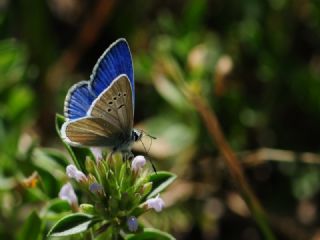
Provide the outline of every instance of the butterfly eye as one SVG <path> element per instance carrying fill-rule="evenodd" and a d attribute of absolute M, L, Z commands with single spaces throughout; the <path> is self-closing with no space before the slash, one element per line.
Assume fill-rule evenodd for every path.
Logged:
<path fill-rule="evenodd" d="M 117 98 L 118 97 L 113 97 L 113 100 L 116 100 Z"/>
<path fill-rule="evenodd" d="M 109 101 L 108 104 L 111 105 L 114 103 L 111 101 Z"/>
<path fill-rule="evenodd" d="M 121 95 L 121 93 L 118 93 L 119 98 Z"/>
<path fill-rule="evenodd" d="M 123 93 L 124 98 L 127 94 L 125 93 Z"/>
<path fill-rule="evenodd" d="M 109 112 L 111 112 L 111 109 L 109 108 L 106 110 Z"/>

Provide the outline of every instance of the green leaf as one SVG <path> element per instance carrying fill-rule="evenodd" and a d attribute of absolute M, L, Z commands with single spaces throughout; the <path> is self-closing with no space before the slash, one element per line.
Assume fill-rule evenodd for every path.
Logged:
<path fill-rule="evenodd" d="M 92 204 L 84 203 L 85 204 L 81 204 L 80 207 L 80 211 L 87 214 L 94 214 L 95 212 L 95 208 Z"/>
<path fill-rule="evenodd" d="M 40 239 L 41 225 L 41 220 L 36 212 L 34 210 L 24 223 L 21 230 L 19 232 L 18 236 L 18 240 L 33 240 Z"/>
<path fill-rule="evenodd" d="M 94 158 L 91 151 L 89 149 L 85 148 L 79 148 L 73 147 L 63 142 L 64 145 L 68 151 L 71 156 L 72 159 L 77 168 L 83 171 L 84 172 L 86 172 L 85 165 L 85 160 L 87 156 Z M 61 139 L 60 129 L 65 121 L 65 119 L 62 115 L 58 114 L 56 114 L 56 124 L 55 122 L 57 132 Z"/>
<path fill-rule="evenodd" d="M 5 177 L 1 175 L 0 176 L 0 192 L 3 191 L 11 191 L 14 187 L 15 189 L 16 183 L 16 178 L 14 177 Z"/>
<path fill-rule="evenodd" d="M 16 121 L 24 115 L 26 114 L 30 114 L 30 110 L 34 101 L 34 95 L 33 90 L 25 86 L 14 87 L 10 92 L 10 94 L 6 102 L 5 108 L 7 117 L 12 121 Z M 23 99 L 23 101 L 20 100 Z"/>
<path fill-rule="evenodd" d="M 152 188 L 151 192 L 147 195 L 147 198 L 151 198 L 155 196 L 166 188 L 176 179 L 176 175 L 172 173 L 164 171 L 159 171 L 155 173 L 152 173 L 149 177 L 149 181 L 152 182 Z"/>
<path fill-rule="evenodd" d="M 135 234 L 129 234 L 125 236 L 125 240 L 174 240 L 175 238 L 171 235 L 167 233 L 156 229 L 150 228 L 145 228 L 143 231 L 143 232 Z"/>
<path fill-rule="evenodd" d="M 70 204 L 65 200 L 57 199 L 49 200 L 47 206 L 42 211 L 42 221 L 44 221 L 47 223 L 51 223 L 50 227 L 51 225 L 52 227 L 52 223 L 56 223 L 57 222 L 64 217 L 72 213 L 72 210 Z"/>
<path fill-rule="evenodd" d="M 57 162 L 57 163 L 65 168 L 69 163 L 69 162 L 66 156 L 59 150 L 58 150 L 51 148 L 41 148 L 46 154 Z"/>
<path fill-rule="evenodd" d="M 25 192 L 25 196 L 24 196 L 26 200 L 24 201 L 32 202 L 47 201 L 49 197 L 48 198 L 48 194 L 47 194 L 39 188 L 27 188 Z"/>
<path fill-rule="evenodd" d="M 52 156 L 48 154 L 48 153 L 45 149 L 37 148 L 33 151 L 32 158 L 32 162 L 34 166 L 39 168 L 47 172 L 51 175 L 58 179 L 64 177 L 65 175 L 65 167 L 56 161 L 56 158 L 52 158 Z"/>
<path fill-rule="evenodd" d="M 168 103 L 172 105 L 173 108 L 183 111 L 190 110 L 190 105 L 185 98 L 179 89 L 180 88 L 177 88 L 175 84 L 164 76 L 161 76 L 154 79 L 154 85 L 159 93 Z"/>
<path fill-rule="evenodd" d="M 18 42 L 12 39 L 9 39 L 0 41 L 0 74 L 2 81 L 0 81 L 0 91 L 4 90 L 5 88 L 9 87 L 23 79 L 23 75 L 25 71 L 26 65 L 26 50 L 24 46 Z"/>
<path fill-rule="evenodd" d="M 95 223 L 96 223 L 96 219 L 95 221 L 92 215 L 91 215 L 80 213 L 74 213 L 76 214 L 71 214 L 59 220 L 51 229 L 48 234 L 48 236 L 55 236 L 53 237 L 62 236 L 67 236 L 77 234 L 83 232 L 87 230 Z"/>
<path fill-rule="evenodd" d="M 47 212 L 60 213 L 64 212 L 72 210 L 71 209 L 70 205 L 67 201 L 59 199 L 54 199 L 50 201 L 47 207 Z"/>

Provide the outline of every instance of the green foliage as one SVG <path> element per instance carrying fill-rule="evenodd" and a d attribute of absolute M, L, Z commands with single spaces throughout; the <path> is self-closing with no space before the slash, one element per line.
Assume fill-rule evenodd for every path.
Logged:
<path fill-rule="evenodd" d="M 93 216 L 87 214 L 79 213 L 74 213 L 76 214 L 71 214 L 66 216 L 57 222 L 51 229 L 48 234 L 48 236 L 56 237 L 60 237 L 72 235 L 76 234 L 81 233 L 87 230 L 93 225 L 95 221 L 93 217 Z"/>
<path fill-rule="evenodd" d="M 32 212 L 31 214 L 26 220 L 23 226 L 18 235 L 18 240 L 34 240 L 41 239 L 41 234 L 40 236 L 42 226 L 42 222 L 40 218 L 36 212 Z"/>
<path fill-rule="evenodd" d="M 145 228 L 143 231 L 143 232 L 136 234 L 128 234 L 125 238 L 125 240 L 152 240 L 150 239 L 159 240 L 174 240 L 175 238 L 169 234 L 165 232 L 155 229 L 149 228 Z"/>
<path fill-rule="evenodd" d="M 151 198 L 154 197 L 165 189 L 176 179 L 176 175 L 169 172 L 162 171 L 158 171 L 149 175 L 149 180 L 152 184 L 152 188 L 150 192 L 147 196 L 147 198 Z"/>
<path fill-rule="evenodd" d="M 77 180 L 76 185 L 87 195 L 88 203 L 80 204 L 80 210 L 86 214 L 76 213 L 68 215 L 57 221 L 55 225 L 49 231 L 48 236 L 56 237 L 60 237 L 72 235 L 84 232 L 96 225 L 96 230 L 100 234 L 110 229 L 112 237 L 120 236 L 120 232 L 127 232 L 126 222 L 128 218 L 134 216 L 138 217 L 149 209 L 147 201 L 145 203 L 145 197 L 150 198 L 158 194 L 170 185 L 177 176 L 168 172 L 160 172 L 147 175 L 146 172 L 140 172 L 132 170 L 128 161 L 123 162 L 123 159 L 116 156 L 101 160 L 95 163 L 93 159 L 87 158 L 86 163 L 86 171 L 88 174 L 83 180 Z M 66 207 L 60 201 L 49 204 L 46 211 L 54 212 L 59 212 Z M 139 231 L 139 235 L 149 238 L 154 235 L 161 237 L 167 237 L 170 235 L 155 231 L 154 232 L 148 230 L 147 233 Z M 103 231 L 98 231 L 105 225 L 109 226 Z M 78 203 L 70 203 L 74 209 Z M 155 186 L 152 188 L 147 186 Z"/>
<path fill-rule="evenodd" d="M 0 43 L 0 56 L 1 54 L 0 63 L 0 75 L 2 76 L 2 80 L 0 84 L 0 90 L 1 92 L 18 82 L 22 80 L 26 67 L 26 51 L 24 47 L 19 44 L 19 43 L 12 39 L 2 40 Z"/>
<path fill-rule="evenodd" d="M 10 159 L 17 157 L 18 147 L 18 140 L 20 136 L 21 130 L 28 122 L 32 114 L 32 105 L 34 102 L 34 96 L 32 91 L 29 86 L 25 83 L 26 61 L 27 54 L 23 45 L 13 40 L 2 40 L 0 43 L 0 74 L 1 78 L 0 89 L 0 149 L 4 150 L 0 152 L 0 158 L 3 159 L 0 164 L 0 172 L 13 171 L 16 165 L 15 161 L 10 161 Z"/>

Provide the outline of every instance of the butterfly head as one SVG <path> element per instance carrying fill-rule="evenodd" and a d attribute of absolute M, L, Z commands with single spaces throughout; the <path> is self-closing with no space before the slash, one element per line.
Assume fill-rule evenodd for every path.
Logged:
<path fill-rule="evenodd" d="M 133 129 L 132 132 L 132 138 L 134 142 L 141 140 L 142 136 L 143 136 L 143 132 L 137 129 Z"/>

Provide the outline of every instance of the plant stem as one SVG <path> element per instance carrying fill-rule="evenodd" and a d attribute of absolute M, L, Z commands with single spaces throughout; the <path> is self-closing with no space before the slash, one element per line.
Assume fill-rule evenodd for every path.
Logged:
<path fill-rule="evenodd" d="M 94 235 L 95 238 L 99 236 L 99 235 L 103 233 L 110 227 L 110 223 L 108 222 L 104 224 L 97 229 Z"/>
<path fill-rule="evenodd" d="M 238 159 L 226 140 L 224 135 L 222 131 L 218 120 L 215 113 L 208 105 L 200 96 L 186 91 L 186 95 L 193 104 L 200 115 L 210 134 L 214 142 L 216 142 L 217 146 L 223 157 L 229 170 L 231 176 L 235 185 L 237 186 L 241 193 L 261 231 L 264 236 L 266 240 L 274 240 L 275 238 L 269 226 L 266 215 L 262 206 L 248 183 L 244 174 L 243 169 Z"/>
<path fill-rule="evenodd" d="M 178 63 L 170 56 L 165 55 L 160 58 L 159 65 L 155 67 L 154 77 L 160 79 L 165 72 L 165 76 L 170 78 L 177 84 L 184 95 L 195 108 L 200 115 L 212 139 L 216 144 L 225 162 L 235 186 L 239 189 L 241 195 L 246 203 L 266 240 L 274 240 L 275 238 L 269 226 L 267 217 L 263 208 L 247 181 L 241 165 L 235 154 L 229 145 L 222 131 L 217 117 L 213 109 L 209 105 L 206 100 L 202 97 L 200 92 L 196 85 L 188 84 L 185 80 L 182 72 L 179 67 Z"/>
<path fill-rule="evenodd" d="M 87 240 L 94 240 L 94 238 L 93 233 L 91 228 L 89 231 L 85 233 L 84 239 Z"/>

